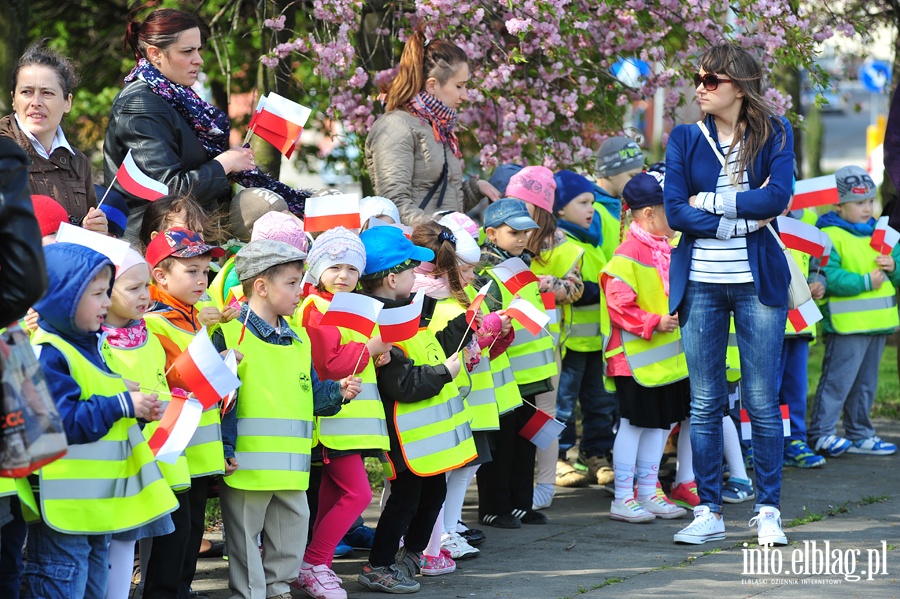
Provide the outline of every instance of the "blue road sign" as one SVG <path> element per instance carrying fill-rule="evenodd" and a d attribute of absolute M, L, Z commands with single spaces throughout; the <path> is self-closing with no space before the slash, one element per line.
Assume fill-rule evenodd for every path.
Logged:
<path fill-rule="evenodd" d="M 886 61 L 870 60 L 865 63 L 860 67 L 859 74 L 859 78 L 865 87 L 867 91 L 874 93 L 883 93 L 891 81 L 891 67 Z"/>

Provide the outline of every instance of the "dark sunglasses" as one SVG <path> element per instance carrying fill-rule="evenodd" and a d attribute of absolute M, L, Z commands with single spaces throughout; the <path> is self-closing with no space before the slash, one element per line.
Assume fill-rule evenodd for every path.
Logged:
<path fill-rule="evenodd" d="M 707 91 L 715 91 L 720 83 L 731 83 L 731 79 L 724 79 L 712 74 L 708 73 L 702 76 L 698 73 L 693 75 L 693 81 L 696 88 L 702 83 Z"/>

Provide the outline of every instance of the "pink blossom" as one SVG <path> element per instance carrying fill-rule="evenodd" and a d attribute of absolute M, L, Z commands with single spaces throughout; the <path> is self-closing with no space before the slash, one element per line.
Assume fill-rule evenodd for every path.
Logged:
<path fill-rule="evenodd" d="M 264 25 L 277 31 L 283 30 L 285 26 L 286 19 L 286 15 L 281 15 L 274 19 L 264 19 Z"/>

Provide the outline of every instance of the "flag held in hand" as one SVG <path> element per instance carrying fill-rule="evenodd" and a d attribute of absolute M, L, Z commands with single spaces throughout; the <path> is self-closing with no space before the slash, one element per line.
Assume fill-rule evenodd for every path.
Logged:
<path fill-rule="evenodd" d="M 546 312 L 538 309 L 525 299 L 519 298 L 515 298 L 505 311 L 506 315 L 517 321 L 526 329 L 534 335 L 538 335 L 542 328 L 547 325 L 550 319 Z"/>
<path fill-rule="evenodd" d="M 371 297 L 356 293 L 336 293 L 320 322 L 323 326 L 338 326 L 351 329 L 368 338 L 372 333 L 384 305 L 379 301 Z"/>
<path fill-rule="evenodd" d="M 531 282 L 538 283 L 538 278 L 520 258 L 513 257 L 493 267 L 492 272 L 496 278 L 500 280 L 507 288 L 511 294 L 515 295 L 524 287 Z"/>
<path fill-rule="evenodd" d="M 190 390 L 202 405 L 205 410 L 216 404 L 241 385 L 241 382 L 224 361 L 222 357 L 216 350 L 208 336 L 207 330 L 204 326 L 196 333 L 194 338 L 185 350 L 174 361 L 173 365 Z"/>
<path fill-rule="evenodd" d="M 545 450 L 550 444 L 564 430 L 565 426 L 547 413 L 538 409 L 518 433 L 522 436 L 527 439 L 540 449 Z"/>
<path fill-rule="evenodd" d="M 466 312 L 466 321 L 471 324 L 474 320 L 477 313 L 488 293 L 493 281 L 488 281 L 484 286 L 479 289 L 475 297 L 471 302 Z"/>
<path fill-rule="evenodd" d="M 424 292 L 419 290 L 410 304 L 403 306 L 382 310 L 378 317 L 378 323 L 381 340 L 386 343 L 395 343 L 407 340 L 415 336 L 418 331 L 423 307 Z"/>
<path fill-rule="evenodd" d="M 307 199 L 304 218 L 304 231 L 309 232 L 320 232 L 340 226 L 350 229 L 357 229 L 361 227 L 359 202 L 358 194 L 342 194 L 314 197 Z"/>
<path fill-rule="evenodd" d="M 835 174 L 797 181 L 795 185 L 794 197 L 790 208 L 794 210 L 822 205 L 837 204 L 839 199 Z"/>
<path fill-rule="evenodd" d="M 877 223 L 870 242 L 871 247 L 883 255 L 890 255 L 894 247 L 900 239 L 900 232 L 889 226 L 889 218 L 883 215 L 877 222 Z"/>
<path fill-rule="evenodd" d="M 124 190 L 131 195 L 149 201 L 153 201 L 169 194 L 169 190 L 166 185 L 149 177 L 138 167 L 133 158 L 131 149 L 129 149 L 122 164 L 119 168 L 116 174 L 116 179 Z"/>

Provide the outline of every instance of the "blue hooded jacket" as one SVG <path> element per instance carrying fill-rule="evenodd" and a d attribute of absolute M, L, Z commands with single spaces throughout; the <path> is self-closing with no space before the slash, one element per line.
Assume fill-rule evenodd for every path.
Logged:
<path fill-rule="evenodd" d="M 39 313 L 38 326 L 44 330 L 59 336 L 68 342 L 102 371 L 111 372 L 99 351 L 104 338 L 98 331 L 88 332 L 80 330 L 75 326 L 75 315 L 80 301 L 87 288 L 104 267 L 112 265 L 109 259 L 90 248 L 70 243 L 55 243 L 44 248 L 49 282 L 46 294 L 33 308 Z M 116 421 L 124 417 L 133 417 L 133 407 L 130 395 L 127 391 L 111 397 L 94 395 L 81 401 L 81 386 L 72 376 L 67 359 L 59 350 L 48 344 L 42 344 L 39 361 L 63 422 L 69 444 L 83 444 L 93 442 L 105 436 Z M 110 293 L 115 272 L 110 271 Z"/>

